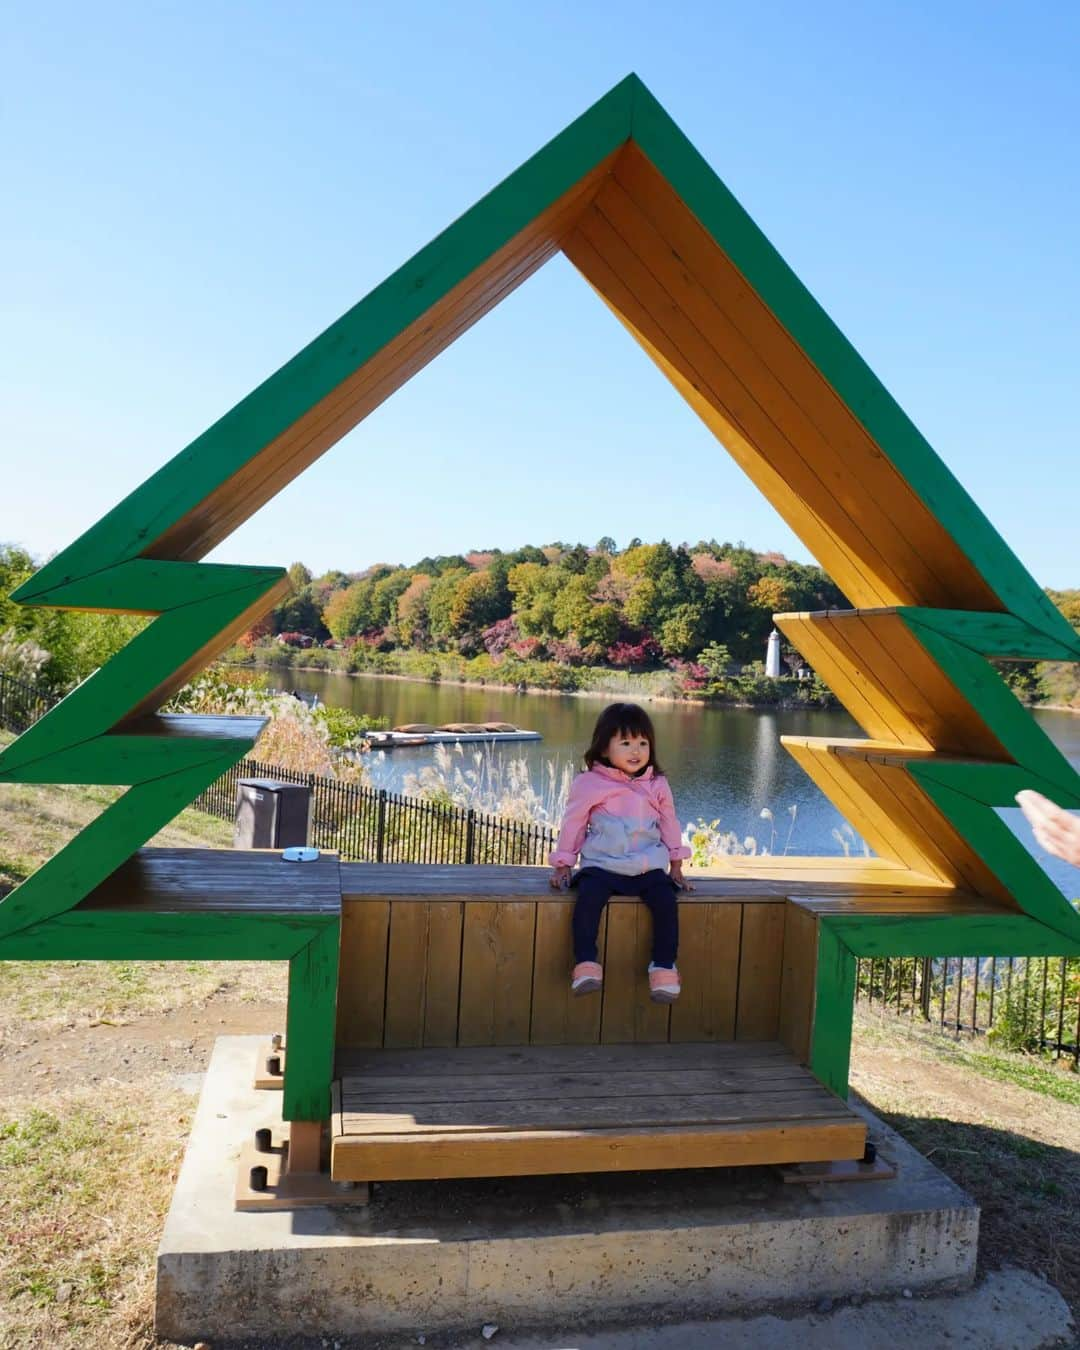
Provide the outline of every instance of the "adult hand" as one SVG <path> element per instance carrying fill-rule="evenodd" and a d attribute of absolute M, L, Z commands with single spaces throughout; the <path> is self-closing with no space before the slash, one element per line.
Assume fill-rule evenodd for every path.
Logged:
<path fill-rule="evenodd" d="M 1041 846 L 1054 855 L 1080 868 L 1080 820 L 1065 811 L 1043 795 L 1033 790 L 1024 790 L 1016 795 L 1016 800 L 1033 828 L 1036 839 Z"/>

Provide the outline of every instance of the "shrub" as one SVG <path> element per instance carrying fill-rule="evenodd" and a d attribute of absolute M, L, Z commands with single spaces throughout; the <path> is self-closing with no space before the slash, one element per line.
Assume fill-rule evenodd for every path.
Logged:
<path fill-rule="evenodd" d="M 636 641 L 618 641 L 607 650 L 606 658 L 609 663 L 618 667 L 648 666 L 658 664 L 662 654 L 659 644 L 649 634 Z"/>

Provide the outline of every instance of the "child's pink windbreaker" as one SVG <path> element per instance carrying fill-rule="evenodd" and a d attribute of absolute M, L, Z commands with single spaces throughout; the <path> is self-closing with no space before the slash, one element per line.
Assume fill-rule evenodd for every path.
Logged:
<path fill-rule="evenodd" d="M 691 850 L 683 844 L 670 787 L 665 776 L 654 776 L 652 765 L 636 778 L 612 767 L 599 764 L 578 776 L 571 786 L 562 828 L 550 861 L 551 866 L 573 866 L 580 853 L 582 866 L 592 866 L 623 875 L 637 875 L 657 868 L 666 870 L 670 861 L 690 858 Z"/>

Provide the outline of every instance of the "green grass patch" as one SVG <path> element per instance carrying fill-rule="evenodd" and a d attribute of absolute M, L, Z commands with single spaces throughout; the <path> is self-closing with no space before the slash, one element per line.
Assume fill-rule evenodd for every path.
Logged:
<path fill-rule="evenodd" d="M 964 1064 L 986 1077 L 1016 1085 L 1080 1108 L 1080 1075 L 1068 1069 L 1053 1068 L 1046 1060 L 1032 1056 L 998 1053 L 960 1046 L 950 1047 L 954 1061 Z"/>
<path fill-rule="evenodd" d="M 988 1079 L 1010 1083 L 1049 1098 L 1080 1107 L 1080 1075 L 1075 1072 L 1070 1060 L 1055 1061 L 1046 1057 L 995 1049 L 982 1040 L 959 1040 L 936 1031 L 930 1026 L 886 1015 L 862 1013 L 856 1020 L 857 1036 L 866 1043 L 895 1045 L 898 1039 L 916 1042 L 921 1053 L 970 1070 Z"/>

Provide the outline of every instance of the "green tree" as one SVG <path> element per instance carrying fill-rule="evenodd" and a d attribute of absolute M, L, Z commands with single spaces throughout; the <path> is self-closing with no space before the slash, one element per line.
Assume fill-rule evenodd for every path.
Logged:
<path fill-rule="evenodd" d="M 656 582 L 646 576 L 640 576 L 633 586 L 624 604 L 624 613 L 627 623 L 634 628 L 652 630 L 657 614 L 659 592 Z"/>
<path fill-rule="evenodd" d="M 617 640 L 621 626 L 619 612 L 613 605 L 594 603 L 580 628 L 576 632 L 579 642 L 586 647 L 608 648 Z"/>
<path fill-rule="evenodd" d="M 454 636 L 453 608 L 458 585 L 467 576 L 476 575 L 467 566 L 451 569 L 438 576 L 428 592 L 427 603 L 430 635 L 435 641 L 444 643 Z"/>
<path fill-rule="evenodd" d="M 430 575 L 421 573 L 413 576 L 407 588 L 398 599 L 396 628 L 398 640 L 402 645 L 423 648 L 427 646 L 430 635 L 428 609 L 428 597 L 433 581 Z"/>
<path fill-rule="evenodd" d="M 584 545 L 578 543 L 566 551 L 560 560 L 560 565 L 564 571 L 573 575 L 580 575 L 584 572 L 589 562 L 590 555 Z"/>
<path fill-rule="evenodd" d="M 343 590 L 335 591 L 328 602 L 322 616 L 324 623 L 334 637 L 339 640 L 358 635 L 374 627 L 373 595 L 374 583 L 370 577 L 364 577 Z"/>
<path fill-rule="evenodd" d="M 730 673 L 732 666 L 732 658 L 729 650 L 726 645 L 714 642 L 707 645 L 700 652 L 697 659 L 713 680 L 720 680 Z"/>
<path fill-rule="evenodd" d="M 589 558 L 583 574 L 594 588 L 610 573 L 610 559 L 606 554 L 596 553 Z"/>
<path fill-rule="evenodd" d="M 324 623 L 322 613 L 309 585 L 300 591 L 286 596 L 273 611 L 272 625 L 274 632 L 301 632 L 318 638 L 328 630 Z"/>
<path fill-rule="evenodd" d="M 28 552 L 14 544 L 0 544 L 0 632 L 11 631 L 20 635 L 29 635 L 37 625 L 37 611 L 9 600 L 10 594 L 32 576 L 39 566 Z"/>
<path fill-rule="evenodd" d="M 498 587 L 490 572 L 481 570 L 462 577 L 455 588 L 450 607 L 449 619 L 452 635 L 458 637 L 478 633 L 492 624 L 500 617 Z"/>
<path fill-rule="evenodd" d="M 560 590 L 554 600 L 553 616 L 555 631 L 561 636 L 567 636 L 573 633 L 579 636 L 587 621 L 594 604 L 592 597 L 592 587 L 585 576 L 571 576 Z"/>
<path fill-rule="evenodd" d="M 543 566 L 534 562 L 525 562 L 512 567 L 508 575 L 508 586 L 514 598 L 513 614 L 522 633 L 527 636 L 550 637 L 556 632 L 554 615 L 556 598 L 560 589 L 567 579 L 562 569 L 556 566 Z"/>
<path fill-rule="evenodd" d="M 372 626 L 380 628 L 392 627 L 396 621 L 398 599 L 408 588 L 412 580 L 411 570 L 400 568 L 389 572 L 375 582 L 372 588 Z"/>
<path fill-rule="evenodd" d="M 705 613 L 701 604 L 683 603 L 668 612 L 668 616 L 659 627 L 658 636 L 663 650 L 670 656 L 689 657 L 699 649 L 703 639 L 705 624 Z"/>

